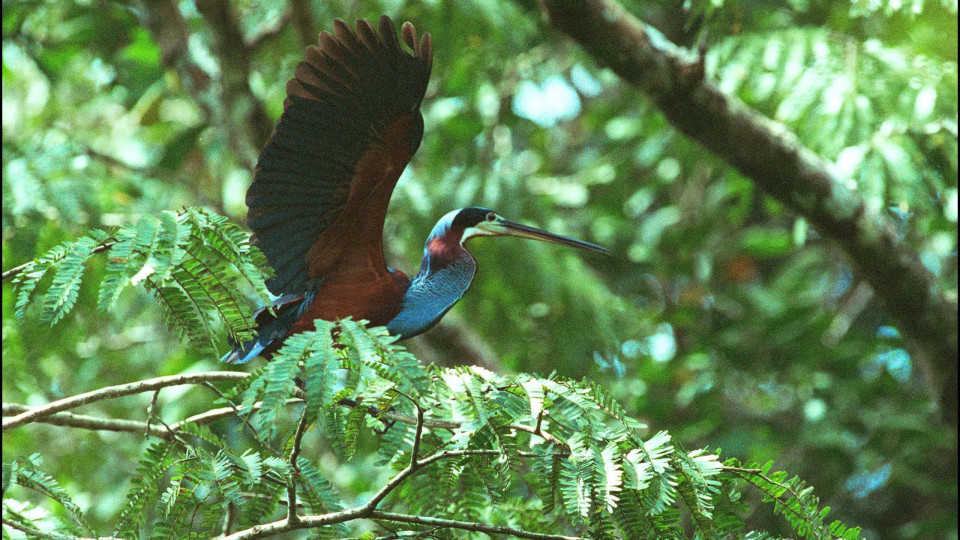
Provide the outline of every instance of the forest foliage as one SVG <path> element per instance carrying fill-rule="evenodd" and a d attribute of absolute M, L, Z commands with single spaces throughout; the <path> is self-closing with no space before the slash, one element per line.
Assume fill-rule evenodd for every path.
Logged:
<path fill-rule="evenodd" d="M 22 527 L 75 536 L 206 536 L 284 519 L 293 492 L 304 515 L 333 515 L 343 519 L 308 531 L 331 537 L 460 537 L 466 530 L 436 519 L 549 534 L 622 537 L 754 535 L 824 537 L 916 538 L 956 536 L 956 426 L 943 421 L 935 397 L 939 374 L 901 333 L 843 252 L 729 166 L 673 130 L 654 105 L 551 28 L 530 5 L 493 2 L 240 2 L 230 5 L 240 42 L 209 12 L 218 2 L 68 3 L 29 0 L 3 4 L 3 267 L 25 266 L 3 282 L 3 519 Z M 253 363 L 250 374 L 89 403 L 79 413 L 63 412 L 7 430 L 7 422 L 35 407 L 97 389 L 149 379 L 221 371 L 218 355 L 254 333 L 252 312 L 270 299 L 263 285 L 264 260 L 242 225 L 243 197 L 263 134 L 252 110 L 278 117 L 285 85 L 307 41 L 335 17 L 376 19 L 382 12 L 433 34 L 438 53 L 424 106 L 425 140 L 395 192 L 384 237 L 392 265 L 413 271 L 432 223 L 451 208 L 476 205 L 612 248 L 614 256 L 602 258 L 506 240 L 474 241 L 478 280 L 440 327 L 399 347 L 380 329 L 349 320 L 296 336 L 269 364 Z M 955 303 L 957 286 L 957 7 L 955 2 L 725 2 L 624 2 L 624 6 L 679 46 L 705 49 L 706 73 L 719 87 L 790 130 L 897 228 Z M 120 432 L 63 427 L 90 418 L 134 421 Z"/>

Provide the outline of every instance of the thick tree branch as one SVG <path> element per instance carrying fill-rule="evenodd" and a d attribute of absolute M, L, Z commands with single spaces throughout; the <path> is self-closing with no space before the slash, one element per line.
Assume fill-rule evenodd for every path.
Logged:
<path fill-rule="evenodd" d="M 3 419 L 2 430 L 6 431 L 60 412 L 98 401 L 151 391 L 171 386 L 200 383 L 208 381 L 242 380 L 250 375 L 244 372 L 204 372 L 172 376 L 161 377 L 120 385 L 107 387 L 52 402 L 46 405 L 30 409 L 13 417 Z"/>
<path fill-rule="evenodd" d="M 579 42 L 599 63 L 609 67 L 629 83 L 646 92 L 675 127 L 751 178 L 760 188 L 809 220 L 821 234 L 839 243 L 875 291 L 904 334 L 920 347 L 943 373 L 946 387 L 941 390 L 941 404 L 948 421 L 957 423 L 957 304 L 946 297 L 933 274 L 923 266 L 916 251 L 899 237 L 885 218 L 869 209 L 859 194 L 847 188 L 832 172 L 828 163 L 803 145 L 781 125 L 762 116 L 732 96 L 726 95 L 704 78 L 702 57 L 686 55 L 612 0 L 540 0 L 550 23 Z"/>

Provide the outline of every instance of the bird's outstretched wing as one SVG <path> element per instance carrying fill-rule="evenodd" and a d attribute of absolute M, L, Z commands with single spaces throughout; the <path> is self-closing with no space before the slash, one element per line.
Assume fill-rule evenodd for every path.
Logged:
<path fill-rule="evenodd" d="M 318 46 L 310 46 L 288 84 L 283 114 L 259 159 L 252 185 L 247 192 L 248 224 L 255 234 L 254 240 L 276 273 L 266 285 L 276 295 L 305 293 L 321 281 L 359 271 L 388 275 L 382 249 L 383 224 L 389 200 L 398 178 L 421 142 L 424 122 L 419 111 L 432 67 L 432 40 L 428 33 L 418 42 L 414 26 L 405 22 L 400 35 L 413 54 L 402 48 L 392 21 L 385 15 L 379 19 L 376 31 L 367 21 L 358 21 L 354 30 L 341 20 L 334 21 L 335 34 L 321 33 Z"/>

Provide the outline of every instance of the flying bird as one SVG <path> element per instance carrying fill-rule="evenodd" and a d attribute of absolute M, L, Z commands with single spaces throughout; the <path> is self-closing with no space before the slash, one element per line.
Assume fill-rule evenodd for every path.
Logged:
<path fill-rule="evenodd" d="M 364 319 L 405 340 L 433 327 L 469 288 L 478 265 L 463 244 L 471 238 L 483 236 L 512 236 L 546 241 L 598 252 L 608 252 L 602 247 L 512 222 L 491 210 L 474 206 L 451 211 L 441 218 L 427 238 L 420 270 L 411 280 L 401 271 L 386 266 L 382 244 L 383 227 L 389 201 L 400 175 L 420 145 L 425 127 L 420 110 L 432 67 L 433 43 L 428 32 L 419 41 L 413 24 L 403 23 L 399 39 L 392 21 L 383 15 L 375 28 L 361 19 L 353 29 L 341 20 L 334 21 L 334 33 L 321 32 L 318 46 L 309 46 L 287 87 L 283 113 L 261 154 L 246 196 L 248 226 L 254 233 L 253 242 L 263 252 L 275 275 L 266 282 L 268 290 L 279 298 L 256 315 L 258 337 L 236 347 L 221 359 L 228 363 L 244 363 L 259 355 L 270 356 L 288 336 L 313 328 L 315 320 Z"/>

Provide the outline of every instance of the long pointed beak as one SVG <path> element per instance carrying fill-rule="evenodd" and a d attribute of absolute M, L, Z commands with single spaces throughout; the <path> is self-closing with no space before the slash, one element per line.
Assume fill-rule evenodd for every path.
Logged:
<path fill-rule="evenodd" d="M 601 246 L 587 242 L 548 232 L 543 230 L 502 219 L 498 219 L 492 223 L 497 228 L 497 234 L 544 241 L 595 252 L 609 254 L 609 250 Z"/>

